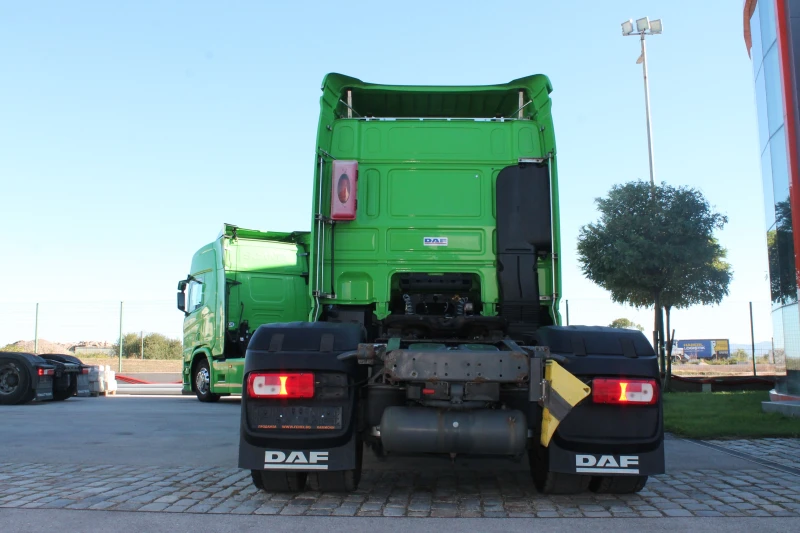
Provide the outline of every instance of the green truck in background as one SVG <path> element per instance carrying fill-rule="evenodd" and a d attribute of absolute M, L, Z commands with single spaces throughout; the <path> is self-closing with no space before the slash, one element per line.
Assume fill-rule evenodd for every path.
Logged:
<path fill-rule="evenodd" d="M 640 332 L 600 327 L 560 326 L 559 217 L 555 138 L 552 121 L 549 79 L 540 74 L 492 86 L 400 86 L 371 84 L 336 73 L 323 79 L 314 174 L 311 232 L 263 232 L 226 225 L 218 239 L 196 252 L 189 276 L 178 284 L 178 308 L 185 312 L 183 389 L 204 401 L 217 401 L 221 395 L 242 394 L 239 466 L 251 470 L 254 485 L 265 490 L 354 490 L 359 483 L 364 445 L 379 455 L 422 454 L 528 456 L 535 485 L 544 492 L 569 493 L 586 490 L 621 493 L 642 490 L 648 475 L 664 472 L 663 428 L 656 356 Z"/>
<path fill-rule="evenodd" d="M 226 223 L 218 239 L 198 250 L 193 257 L 190 276 L 179 282 L 179 308 L 185 311 L 183 383 L 184 392 L 195 393 L 200 401 L 213 402 L 225 394 L 241 394 L 245 353 L 250 336 L 261 324 L 307 320 L 310 310 L 310 300 L 307 289 L 309 232 L 283 233 L 246 230 Z"/>

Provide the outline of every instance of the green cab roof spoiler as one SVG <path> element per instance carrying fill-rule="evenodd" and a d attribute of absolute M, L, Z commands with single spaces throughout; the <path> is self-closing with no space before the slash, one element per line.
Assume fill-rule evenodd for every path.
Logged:
<path fill-rule="evenodd" d="M 480 118 L 491 119 L 504 118 L 513 119 L 523 106 L 527 117 L 531 117 L 541 105 L 548 101 L 553 86 L 547 76 L 538 74 L 520 78 L 504 84 L 477 86 L 426 86 L 386 85 L 367 83 L 353 77 L 331 72 L 325 76 L 322 83 L 323 105 L 335 110 L 335 114 L 341 118 L 347 116 L 347 92 L 350 90 L 352 118 Z M 524 101 L 520 105 L 520 92 Z"/>
<path fill-rule="evenodd" d="M 221 232 L 217 239 L 225 237 L 233 239 L 242 239 L 255 240 L 272 241 L 290 243 L 294 243 L 301 242 L 305 236 L 309 235 L 311 232 L 276 232 L 255 230 L 242 228 L 232 224 L 225 223 Z"/>

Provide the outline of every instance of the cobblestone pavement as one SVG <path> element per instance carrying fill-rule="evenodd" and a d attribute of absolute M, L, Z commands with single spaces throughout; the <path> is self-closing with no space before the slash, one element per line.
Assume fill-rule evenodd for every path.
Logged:
<path fill-rule="evenodd" d="M 761 438 L 763 439 L 721 440 L 714 440 L 709 442 L 718 446 L 743 453 L 786 466 L 800 469 L 800 439 L 782 438 Z"/>
<path fill-rule="evenodd" d="M 258 491 L 252 486 L 248 472 L 236 469 L 94 466 L 0 463 L 0 508 L 89 509 L 99 510 L 286 515 L 451 517 L 615 517 L 733 516 L 800 516 L 800 477 L 772 470 L 747 470 L 732 472 L 704 470 L 652 477 L 644 491 L 638 494 L 621 496 L 587 493 L 574 496 L 543 496 L 536 492 L 527 472 L 503 472 L 492 474 L 469 472 L 412 473 L 392 471 L 365 471 L 359 491 L 351 494 L 337 494 L 308 491 L 300 494 L 269 494 Z"/>

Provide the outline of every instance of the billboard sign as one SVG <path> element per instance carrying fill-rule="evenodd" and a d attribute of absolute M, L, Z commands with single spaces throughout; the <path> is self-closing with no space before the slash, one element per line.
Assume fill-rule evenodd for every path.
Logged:
<path fill-rule="evenodd" d="M 730 354 L 729 341 L 726 339 L 695 339 L 691 340 L 677 340 L 677 347 L 683 350 L 685 356 L 691 358 L 703 359 L 722 358 L 727 358 Z"/>

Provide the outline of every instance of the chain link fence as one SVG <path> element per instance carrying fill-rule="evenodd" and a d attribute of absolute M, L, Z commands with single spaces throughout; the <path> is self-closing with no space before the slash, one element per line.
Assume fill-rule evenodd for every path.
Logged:
<path fill-rule="evenodd" d="M 0 347 L 42 353 L 73 353 L 82 358 L 126 372 L 181 372 L 181 343 L 183 314 L 176 310 L 173 300 L 143 301 L 6 303 L 0 305 Z M 788 364 L 791 369 L 800 364 L 800 353 L 794 354 L 794 337 L 800 338 L 800 321 L 795 310 L 773 311 L 769 302 L 752 302 L 752 323 L 750 317 L 750 301 L 724 301 L 721 305 L 672 310 L 670 325 L 677 340 L 716 339 L 729 341 L 729 356 L 715 360 L 698 359 L 690 357 L 673 359 L 673 374 L 690 376 L 735 375 L 753 375 L 753 358 L 757 375 L 784 375 Z M 606 299 L 585 299 L 564 297 L 560 303 L 563 324 L 609 326 L 615 319 L 625 318 L 640 326 L 649 340 L 653 338 L 653 311 L 616 304 Z M 120 358 L 120 337 L 123 345 Z"/>
<path fill-rule="evenodd" d="M 792 365 L 800 354 L 794 354 L 785 341 L 785 336 L 790 327 L 784 319 L 786 314 L 774 314 L 770 302 L 725 300 L 718 306 L 697 306 L 687 309 L 672 309 L 670 315 L 670 330 L 674 330 L 674 338 L 680 347 L 681 341 L 698 340 L 728 341 L 728 355 L 714 359 L 698 358 L 687 352 L 680 358 L 681 350 L 675 350 L 672 369 L 674 374 L 685 376 L 753 376 L 755 360 L 755 374 L 761 376 L 785 375 L 787 364 Z M 586 299 L 565 297 L 560 301 L 563 324 L 578 325 L 609 326 L 617 318 L 627 319 L 639 326 L 652 344 L 654 336 L 654 313 L 652 308 L 638 309 L 630 306 L 618 304 L 606 299 Z M 800 319 L 794 328 L 800 330 Z M 774 328 L 773 319 L 779 323 Z M 752 303 L 752 321 L 750 310 Z"/>
<path fill-rule="evenodd" d="M 182 330 L 183 314 L 176 310 L 174 300 L 154 301 L 136 301 L 5 303 L 0 306 L 0 348 L 35 353 L 62 353 L 73 354 L 88 363 L 108 366 L 117 371 L 130 373 L 151 372 L 181 372 Z"/>

